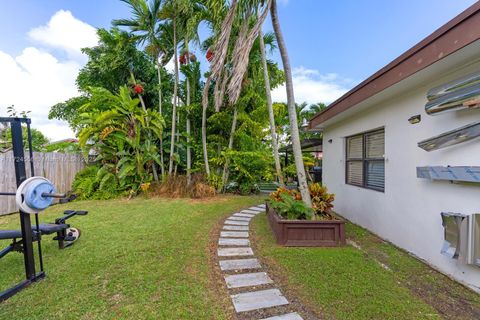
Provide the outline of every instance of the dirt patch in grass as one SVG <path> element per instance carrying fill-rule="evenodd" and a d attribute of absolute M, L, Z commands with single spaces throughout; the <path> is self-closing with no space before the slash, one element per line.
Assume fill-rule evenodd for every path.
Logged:
<path fill-rule="evenodd" d="M 356 242 L 367 255 L 389 267 L 399 284 L 407 288 L 416 296 L 424 301 L 431 306 L 443 317 L 447 319 L 480 319 L 480 296 L 468 288 L 435 270 L 425 263 L 412 256 L 407 252 L 401 249 L 358 226 L 348 223 L 347 232 L 347 238 Z"/>

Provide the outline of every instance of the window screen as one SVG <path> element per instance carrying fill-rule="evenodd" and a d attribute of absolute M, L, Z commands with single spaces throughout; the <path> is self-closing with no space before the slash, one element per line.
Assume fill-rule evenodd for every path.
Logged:
<path fill-rule="evenodd" d="M 383 191 L 385 182 L 385 165 L 384 161 L 385 145 L 385 138 L 384 129 L 374 131 L 360 134 L 353 136 L 347 138 L 346 151 L 346 183 L 362 187 Z"/>

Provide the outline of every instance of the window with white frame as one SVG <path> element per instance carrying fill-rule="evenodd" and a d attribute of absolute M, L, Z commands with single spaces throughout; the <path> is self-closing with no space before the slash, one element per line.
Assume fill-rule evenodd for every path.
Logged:
<path fill-rule="evenodd" d="M 383 128 L 378 130 L 363 133 L 352 136 L 346 138 L 346 183 L 352 185 L 384 192 L 385 186 L 385 162 L 384 158 L 385 142 L 385 133 Z"/>

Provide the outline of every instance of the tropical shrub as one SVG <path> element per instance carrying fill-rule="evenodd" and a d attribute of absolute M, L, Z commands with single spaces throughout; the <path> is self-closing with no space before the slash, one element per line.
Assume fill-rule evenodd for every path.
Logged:
<path fill-rule="evenodd" d="M 331 220 L 336 218 L 330 213 L 330 209 L 333 208 L 334 194 L 329 194 L 327 188 L 317 183 L 314 183 L 308 186 L 312 201 L 312 209 L 305 211 L 301 205 L 305 206 L 302 200 L 300 192 L 297 190 L 291 190 L 283 188 L 279 188 L 270 194 L 270 205 L 283 217 L 287 219 L 293 219 L 290 217 L 299 217 L 294 219 L 320 219 Z M 287 212 L 292 209 L 291 213 Z"/>
<path fill-rule="evenodd" d="M 262 152 L 248 151 L 237 151 L 231 150 L 223 154 L 230 160 L 230 172 L 231 180 L 236 182 L 238 193 L 245 195 L 259 192 L 257 184 L 259 181 L 272 179 L 273 175 L 272 174 L 271 158 L 266 154 Z"/>
<path fill-rule="evenodd" d="M 117 184 L 120 191 L 126 191 L 131 194 L 135 194 L 139 191 L 142 184 L 151 182 L 153 163 L 160 163 L 158 148 L 156 141 L 161 136 L 164 123 L 163 119 L 157 111 L 150 109 L 144 110 L 139 106 L 140 100 L 132 97 L 130 89 L 124 86 L 120 88 L 120 93 L 116 95 L 103 88 L 92 88 L 90 102 L 81 107 L 82 114 L 80 122 L 83 128 L 79 134 L 79 143 L 85 154 L 93 152 L 97 154 L 95 161 L 101 165 L 98 174 L 100 191 L 108 184 Z"/>
<path fill-rule="evenodd" d="M 316 215 L 321 218 L 328 219 L 335 219 L 329 212 L 329 210 L 334 207 L 332 203 L 334 200 L 336 195 L 328 193 L 328 188 L 318 183 L 314 183 L 309 185 L 309 190 L 311 197 L 312 202 L 312 206 L 314 210 Z"/>
<path fill-rule="evenodd" d="M 110 199 L 122 195 L 122 191 L 120 189 L 116 180 L 114 179 L 106 179 L 105 173 L 100 166 L 93 165 L 85 168 L 77 173 L 73 182 L 72 187 L 73 191 L 79 199 Z"/>
<path fill-rule="evenodd" d="M 270 205 L 282 218 L 290 220 L 307 220 L 313 218 L 314 211 L 310 208 L 306 206 L 304 202 L 300 200 L 296 200 L 291 194 L 282 192 L 278 196 L 279 200 L 272 199 L 270 202 Z"/>

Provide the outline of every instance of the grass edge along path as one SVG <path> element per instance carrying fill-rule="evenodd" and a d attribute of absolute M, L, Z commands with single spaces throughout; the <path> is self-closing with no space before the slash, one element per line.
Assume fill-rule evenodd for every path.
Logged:
<path fill-rule="evenodd" d="M 89 319 L 229 319 L 231 314 L 216 302 L 215 293 L 210 282 L 208 256 L 209 232 L 220 219 L 234 211 L 259 203 L 261 198 L 254 197 L 223 196 L 205 200 L 171 199 L 145 199 L 75 202 L 50 208 L 40 216 L 42 222 L 52 221 L 67 209 L 89 209 L 89 215 L 72 219 L 70 224 L 82 230 L 82 238 L 70 248 L 60 251 L 49 237 L 45 237 L 42 242 L 47 278 L 33 285 L 0 305 L 0 319 L 64 319 L 68 318 Z M 15 277 L 23 277 L 23 261 L 20 253 L 12 253 L 0 260 L 0 284 L 2 290 L 15 283 Z M 0 229 L 6 229 L 18 227 L 18 215 L 0 218 Z M 0 246 L 7 244 L 2 241 Z"/>
<path fill-rule="evenodd" d="M 478 319 L 480 310 L 480 295 L 455 282 L 407 253 L 380 239 L 366 230 L 347 221 L 346 227 L 347 239 L 353 240 L 362 247 L 362 251 L 349 245 L 343 248 L 286 248 L 276 245 L 266 217 L 263 215 L 255 218 L 252 225 L 253 245 L 258 254 L 270 268 L 275 282 L 279 281 L 287 294 L 297 296 L 322 319 L 443 319 Z"/>

